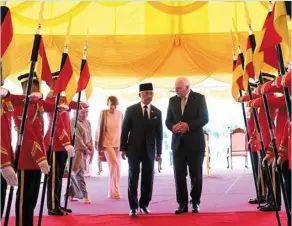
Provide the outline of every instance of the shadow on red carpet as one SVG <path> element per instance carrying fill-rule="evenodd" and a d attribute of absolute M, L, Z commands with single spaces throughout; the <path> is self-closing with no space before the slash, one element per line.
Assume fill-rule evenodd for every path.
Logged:
<path fill-rule="evenodd" d="M 97 225 L 114 226 L 136 225 L 155 226 L 180 226 L 182 225 L 187 226 L 191 225 L 198 226 L 265 226 L 276 226 L 277 224 L 275 214 L 274 212 L 269 213 L 255 212 L 228 212 L 226 213 L 208 213 L 192 214 L 190 213 L 182 215 L 166 214 L 139 215 L 135 218 L 131 218 L 127 215 L 118 214 L 108 215 L 73 215 L 61 217 L 45 216 L 44 215 L 42 225 L 45 226 L 67 226 L 82 225 L 93 226 Z M 282 226 L 287 226 L 286 219 L 284 213 L 281 213 Z M 9 226 L 14 226 L 14 217 L 10 221 Z M 37 216 L 35 219 L 35 224 L 37 221 Z"/>

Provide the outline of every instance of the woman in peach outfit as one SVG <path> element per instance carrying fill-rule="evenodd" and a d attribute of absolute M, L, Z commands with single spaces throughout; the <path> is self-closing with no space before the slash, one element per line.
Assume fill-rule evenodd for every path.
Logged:
<path fill-rule="evenodd" d="M 110 173 L 109 184 L 109 190 L 108 197 L 114 199 L 120 199 L 120 153 L 119 148 L 120 142 L 121 128 L 123 117 L 122 112 L 116 110 L 118 103 L 118 99 L 114 96 L 110 96 L 107 100 L 107 104 L 109 109 L 104 110 L 100 113 L 100 117 L 99 124 L 96 130 L 96 138 L 95 143 L 96 149 L 100 152 L 104 152 L 109 168 Z"/>

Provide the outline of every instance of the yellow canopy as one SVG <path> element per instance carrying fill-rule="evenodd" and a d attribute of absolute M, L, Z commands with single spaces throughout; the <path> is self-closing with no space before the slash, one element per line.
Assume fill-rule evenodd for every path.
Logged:
<path fill-rule="evenodd" d="M 232 17 L 234 18 L 239 32 L 239 39 L 244 49 L 247 35 L 247 26 L 244 12 L 245 8 L 243 2 L 143 2 L 127 1 L 123 2 L 71 1 L 51 1 L 44 4 L 44 21 L 42 25 L 42 31 L 50 65 L 53 71 L 58 70 L 60 65 L 61 54 L 64 48 L 65 36 L 70 16 L 72 16 L 72 21 L 69 53 L 74 67 L 75 73 L 79 74 L 84 39 L 88 29 L 89 33 L 88 46 L 88 61 L 92 77 L 97 87 L 115 89 L 129 87 L 144 79 L 152 81 L 156 87 L 165 88 L 172 88 L 174 77 L 183 75 L 190 77 L 193 84 L 198 83 L 208 77 L 212 77 L 218 80 L 231 83 L 232 53 L 230 30 L 232 26 Z M 15 57 L 12 78 L 17 74 L 28 71 L 33 39 L 33 35 L 36 31 L 40 6 L 39 2 L 26 2 L 8 2 L 12 13 L 16 43 Z M 268 11 L 268 6 L 266 2 L 247 2 L 254 32 L 261 30 L 265 18 Z"/>

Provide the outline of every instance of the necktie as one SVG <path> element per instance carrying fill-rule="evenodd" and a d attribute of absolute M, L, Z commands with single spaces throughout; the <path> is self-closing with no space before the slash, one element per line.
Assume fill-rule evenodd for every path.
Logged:
<path fill-rule="evenodd" d="M 183 115 L 184 111 L 187 99 L 186 97 L 182 97 L 181 100 L 181 108 L 182 113 Z"/>
<path fill-rule="evenodd" d="M 144 115 L 144 120 L 149 120 L 148 116 L 147 105 L 145 105 L 144 108 L 143 117 Z"/>

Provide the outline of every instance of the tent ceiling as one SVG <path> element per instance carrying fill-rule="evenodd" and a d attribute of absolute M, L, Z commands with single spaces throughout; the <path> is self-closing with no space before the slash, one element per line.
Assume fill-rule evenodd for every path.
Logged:
<path fill-rule="evenodd" d="M 204 2 L 200 1 L 190 2 L 153 2 L 135 1 L 115 2 L 81 1 L 50 1 L 45 3 L 44 12 L 43 34 L 56 35 L 62 35 L 66 33 L 67 24 L 71 14 L 72 16 L 72 22 L 71 35 L 84 35 L 88 28 L 91 35 L 109 35 L 116 34 L 120 35 L 139 34 L 160 34 L 183 33 L 200 33 L 229 32 L 232 24 L 232 17 L 234 17 L 239 31 L 246 31 L 246 27 L 245 10 L 243 2 Z M 15 2 L 13 1 L 8 3 L 12 11 L 13 21 L 16 34 L 34 34 L 37 26 L 40 6 L 39 2 L 35 1 L 27 1 Z M 247 2 L 247 4 L 252 22 L 253 28 L 256 32 L 262 28 L 262 22 L 267 14 L 268 8 L 267 2 Z"/>
<path fill-rule="evenodd" d="M 61 54 L 63 52 L 66 30 L 71 16 L 72 22 L 69 52 L 74 71 L 79 76 L 84 40 L 88 29 L 89 33 L 88 42 L 89 46 L 87 58 L 95 86 L 103 88 L 116 89 L 129 87 L 141 81 L 146 80 L 152 81 L 159 88 L 172 88 L 175 76 L 191 76 L 192 85 L 203 81 L 208 77 L 231 83 L 232 79 L 231 73 L 232 55 L 230 30 L 233 17 L 239 32 L 239 40 L 244 51 L 248 32 L 245 14 L 245 7 L 243 2 L 204 2 L 200 1 L 188 2 L 161 2 L 129 1 L 120 2 L 76 1 L 51 1 L 44 3 L 42 32 L 49 61 L 52 71 L 59 70 Z M 16 43 L 14 63 L 11 74 L 12 81 L 16 82 L 15 76 L 29 71 L 31 50 L 34 36 L 37 27 L 40 3 L 36 1 L 9 1 L 9 6 L 11 10 Z M 268 2 L 246 2 L 254 31 L 257 39 L 268 11 Z"/>

